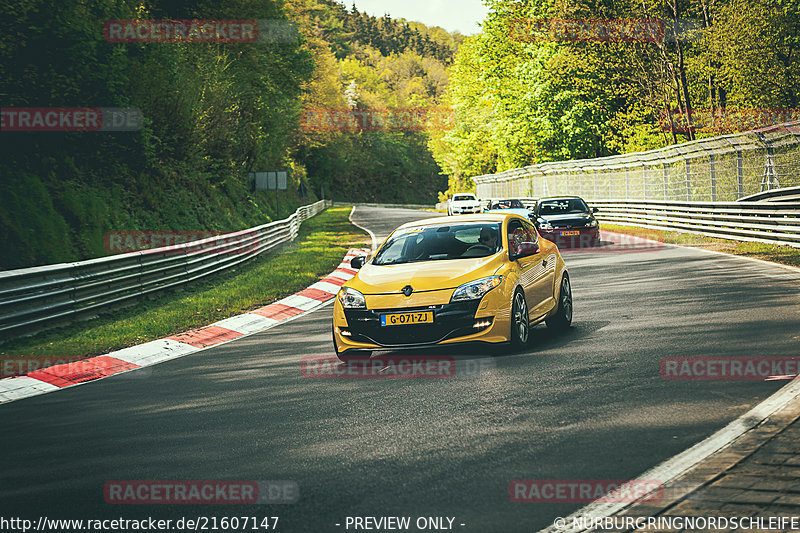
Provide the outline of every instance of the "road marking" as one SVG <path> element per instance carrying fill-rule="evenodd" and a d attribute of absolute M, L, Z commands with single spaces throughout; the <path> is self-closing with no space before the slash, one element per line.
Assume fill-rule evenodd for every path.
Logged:
<path fill-rule="evenodd" d="M 709 437 L 642 474 L 635 479 L 651 479 L 660 481 L 663 485 L 678 478 L 715 453 L 731 445 L 746 433 L 758 426 L 767 418 L 783 408 L 800 395 L 800 378 L 796 378 L 752 409 Z M 551 526 L 541 530 L 541 533 L 580 533 L 586 529 L 569 527 L 573 518 L 588 516 L 600 518 L 608 517 L 642 501 L 642 500 L 632 502 L 620 503 L 591 503 L 565 518 L 567 527 L 558 528 Z M 773 262 L 712 250 L 668 243 L 658 243 L 668 247 L 694 250 L 758 263 L 765 266 L 777 267 L 800 274 L 800 268 Z M 756 271 L 769 277 L 774 277 L 762 272 Z"/>
<path fill-rule="evenodd" d="M 658 480 L 663 486 L 682 475 L 713 454 L 729 446 L 747 432 L 758 426 L 767 418 L 784 407 L 800 395 L 800 379 L 795 379 L 752 409 L 709 437 L 681 453 L 640 475 L 636 479 Z M 607 503 L 591 503 L 565 518 L 567 526 L 572 523 L 572 519 L 586 516 L 604 518 L 642 501 Z M 579 533 L 587 529 L 570 527 L 558 528 L 551 526 L 542 530 L 541 533 Z"/>
<path fill-rule="evenodd" d="M 30 375 L 0 379 L 0 404 L 6 403 L 102 379 L 111 375 L 137 370 L 257 334 L 300 318 L 310 312 L 324 308 L 333 303 L 343 278 L 350 279 L 356 273 L 349 268 L 349 258 L 367 253 L 366 249 L 351 249 L 335 271 L 303 291 L 261 308 L 221 320 L 205 327 L 123 349 L 101 356 L 80 361 L 86 368 L 79 366 L 73 375 L 51 367 L 42 370 L 38 380 Z"/>
<path fill-rule="evenodd" d="M 244 335 L 261 331 L 279 322 L 275 319 L 269 318 L 252 313 L 244 313 L 244 314 L 224 319 L 211 325 L 222 327 L 236 331 Z"/>
<path fill-rule="evenodd" d="M 139 345 L 127 348 L 109 354 L 118 359 L 139 365 L 143 367 L 153 365 L 168 360 L 178 358 L 191 353 L 197 352 L 198 348 L 184 343 L 169 339 L 159 339 Z"/>
<path fill-rule="evenodd" d="M 213 325 L 192 330 L 166 338 L 194 346 L 198 348 L 205 348 L 230 340 L 243 336 L 239 332 L 222 327 Z"/>
<path fill-rule="evenodd" d="M 274 303 L 269 305 L 252 311 L 253 313 L 277 320 L 284 320 L 298 315 L 303 313 L 303 310 L 279 303 Z"/>
<path fill-rule="evenodd" d="M 358 228 L 366 232 L 370 235 L 371 241 L 371 252 L 375 251 L 377 247 L 377 239 L 374 233 L 369 229 L 355 222 L 352 217 L 356 210 L 358 206 L 354 206 L 349 216 L 349 219 L 352 224 Z"/>
<path fill-rule="evenodd" d="M 769 261 L 761 259 L 738 255 L 714 250 L 669 244 L 670 246 L 700 250 L 700 251 L 708 253 L 726 256 L 753 262 L 763 265 L 767 265 L 775 267 L 779 267 L 783 269 L 788 270 L 796 274 L 800 274 L 800 267 Z"/>
<path fill-rule="evenodd" d="M 296 294 L 300 296 L 304 296 L 319 301 L 326 301 L 331 299 L 335 297 L 335 293 L 326 292 L 317 288 L 310 287 Z"/>
<path fill-rule="evenodd" d="M 57 390 L 60 390 L 58 386 L 25 376 L 19 376 L 11 378 L 0 380 L 0 401 L 4 402 L 9 402 Z"/>
<path fill-rule="evenodd" d="M 110 356 L 100 356 L 64 364 L 56 365 L 29 373 L 26 377 L 47 383 L 62 388 L 99 379 L 123 372 L 140 368 L 140 366 Z"/>

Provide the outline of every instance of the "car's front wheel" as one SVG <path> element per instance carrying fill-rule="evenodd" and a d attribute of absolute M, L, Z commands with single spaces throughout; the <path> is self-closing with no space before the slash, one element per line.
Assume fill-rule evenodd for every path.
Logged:
<path fill-rule="evenodd" d="M 524 293 L 521 288 L 517 288 L 514 294 L 512 305 L 511 322 L 511 344 L 514 349 L 520 349 L 528 345 L 530 337 L 530 327 L 527 304 Z"/>
<path fill-rule="evenodd" d="M 571 287 L 569 277 L 565 274 L 562 279 L 559 297 L 558 309 L 555 314 L 546 320 L 546 323 L 549 328 L 559 331 L 565 330 L 570 327 L 572 321 L 573 311 L 573 305 Z"/>

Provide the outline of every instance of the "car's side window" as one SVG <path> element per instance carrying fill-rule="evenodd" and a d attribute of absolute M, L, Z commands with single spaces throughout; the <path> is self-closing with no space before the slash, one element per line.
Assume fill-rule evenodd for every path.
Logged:
<path fill-rule="evenodd" d="M 508 222 L 508 236 L 509 252 L 512 256 L 519 252 L 519 245 L 526 240 L 525 231 L 520 220 L 515 219 Z"/>
<path fill-rule="evenodd" d="M 526 221 L 523 224 L 527 237 L 526 238 L 526 242 L 538 243 L 538 235 L 533 224 Z"/>

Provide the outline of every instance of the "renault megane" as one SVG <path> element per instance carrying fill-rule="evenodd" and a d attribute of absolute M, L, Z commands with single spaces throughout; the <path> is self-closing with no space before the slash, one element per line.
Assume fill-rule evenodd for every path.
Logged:
<path fill-rule="evenodd" d="M 341 360 L 367 356 L 374 350 L 460 343 L 464 342 L 507 343 L 518 348 L 528 343 L 532 326 L 544 320 L 550 328 L 568 328 L 572 320 L 572 295 L 568 271 L 555 244 L 539 237 L 536 228 L 527 218 L 514 214 L 480 214 L 435 218 L 408 223 L 395 230 L 371 257 L 356 257 L 350 263 L 359 273 L 341 288 L 334 303 L 333 338 L 337 354 Z"/>

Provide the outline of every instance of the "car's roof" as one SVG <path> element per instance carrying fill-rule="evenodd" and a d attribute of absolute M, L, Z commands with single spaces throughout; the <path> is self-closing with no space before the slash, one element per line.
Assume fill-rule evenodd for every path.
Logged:
<path fill-rule="evenodd" d="M 495 209 L 489 210 L 484 213 L 489 214 L 517 214 L 524 217 L 528 217 L 532 212 L 526 208 L 506 208 L 504 209 Z"/>
<path fill-rule="evenodd" d="M 545 197 L 539 198 L 540 201 L 547 200 L 572 199 L 578 199 L 582 200 L 584 199 L 578 196 L 571 196 L 567 195 L 565 196 L 557 196 Z"/>
<path fill-rule="evenodd" d="M 398 229 L 411 227 L 439 225 L 450 223 L 454 224 L 459 223 L 484 222 L 501 222 L 509 218 L 526 218 L 514 213 L 481 213 L 483 214 L 459 215 L 443 217 L 436 217 L 409 222 L 400 226 Z"/>

